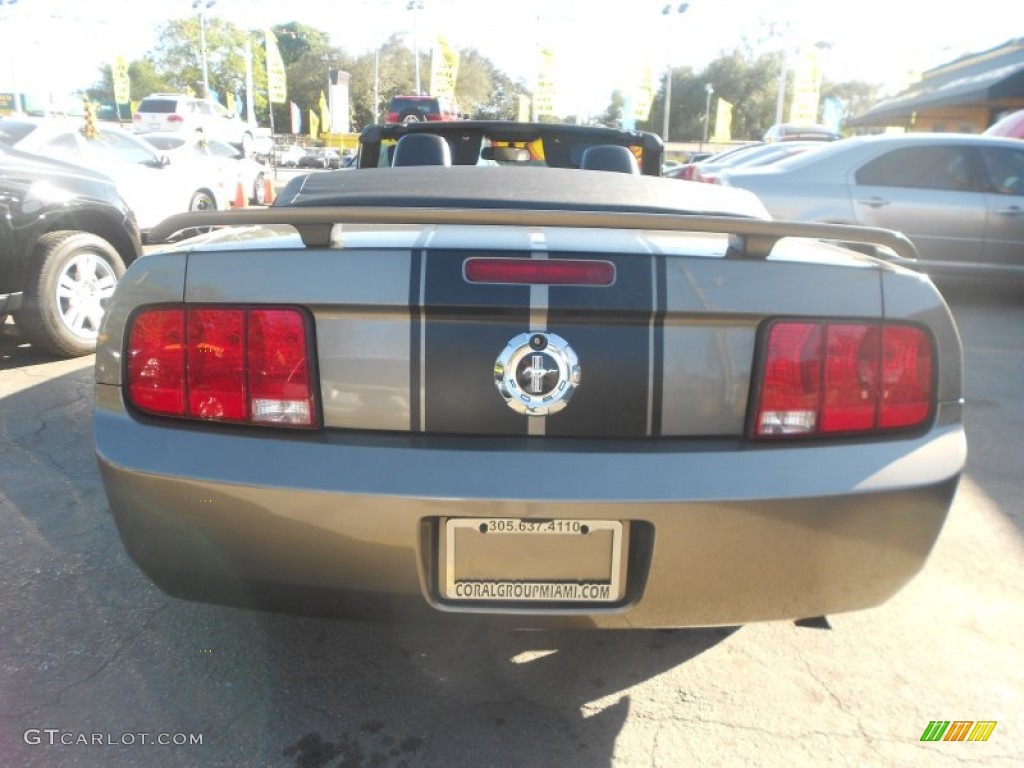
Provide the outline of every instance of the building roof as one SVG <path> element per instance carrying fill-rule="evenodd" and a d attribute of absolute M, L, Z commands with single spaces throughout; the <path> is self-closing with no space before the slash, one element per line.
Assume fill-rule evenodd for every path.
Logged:
<path fill-rule="evenodd" d="M 880 102 L 866 112 L 847 121 L 848 125 L 879 125 L 909 122 L 914 113 L 929 109 L 953 106 L 989 106 L 997 102 L 1024 99 L 1024 38 L 1017 38 L 984 52 L 968 55 L 949 63 L 925 72 L 921 80 L 896 96 Z"/>

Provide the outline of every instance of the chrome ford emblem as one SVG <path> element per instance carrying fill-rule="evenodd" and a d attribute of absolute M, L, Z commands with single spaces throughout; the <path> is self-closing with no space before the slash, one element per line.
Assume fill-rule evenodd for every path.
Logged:
<path fill-rule="evenodd" d="M 495 362 L 494 374 L 497 390 L 512 410 L 535 417 L 557 413 L 567 405 L 580 381 L 580 369 L 577 355 L 563 338 L 555 334 L 543 332 L 521 334 L 510 340 Z"/>

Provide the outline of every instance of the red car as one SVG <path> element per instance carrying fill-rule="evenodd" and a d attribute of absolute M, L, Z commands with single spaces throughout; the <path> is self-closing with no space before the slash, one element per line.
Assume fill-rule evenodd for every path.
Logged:
<path fill-rule="evenodd" d="M 1002 118 L 983 132 L 984 135 L 997 136 L 1024 139 L 1024 108 L 1011 113 Z"/>
<path fill-rule="evenodd" d="M 391 99 L 385 122 L 390 123 L 397 123 L 447 121 L 461 119 L 458 111 L 454 104 L 442 98 L 431 96 L 406 95 L 408 96 L 395 96 Z"/>

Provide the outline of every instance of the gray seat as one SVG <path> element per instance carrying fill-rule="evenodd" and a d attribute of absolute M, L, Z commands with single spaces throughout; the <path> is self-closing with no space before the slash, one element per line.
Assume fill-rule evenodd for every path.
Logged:
<path fill-rule="evenodd" d="M 451 153 L 447 141 L 441 136 L 423 133 L 411 133 L 401 137 L 395 146 L 392 165 L 397 166 L 451 165 Z"/>
<path fill-rule="evenodd" d="M 586 149 L 582 155 L 580 168 L 584 169 L 608 171 L 639 175 L 640 171 L 636 158 L 630 149 L 624 146 L 614 145 L 596 145 Z"/>

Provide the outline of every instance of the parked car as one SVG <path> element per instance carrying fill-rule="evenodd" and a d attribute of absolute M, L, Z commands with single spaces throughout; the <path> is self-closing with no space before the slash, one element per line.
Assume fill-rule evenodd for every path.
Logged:
<path fill-rule="evenodd" d="M 297 162 L 297 167 L 304 168 L 338 169 L 342 167 L 342 157 L 338 151 L 330 148 L 307 148 Z"/>
<path fill-rule="evenodd" d="M 763 135 L 763 141 L 768 142 L 791 141 L 834 141 L 841 138 L 840 134 L 827 126 L 814 124 L 800 124 L 784 123 L 771 126 Z"/>
<path fill-rule="evenodd" d="M 713 157 L 696 163 L 691 174 L 691 180 L 707 183 L 714 183 L 720 173 L 726 169 L 744 167 L 760 167 L 769 165 L 783 159 L 821 146 L 820 142 L 792 141 L 749 145 L 729 152 L 717 160 Z"/>
<path fill-rule="evenodd" d="M 0 124 L 0 140 L 22 150 L 57 158 L 96 169 L 114 179 L 121 194 L 135 213 L 140 228 L 145 232 L 170 215 L 190 211 L 204 211 L 228 208 L 235 188 L 225 187 L 215 170 L 171 165 L 161 160 L 151 145 L 131 133 L 111 125 L 98 125 L 94 136 L 86 136 L 83 120 L 75 119 L 26 119 L 4 118 Z"/>
<path fill-rule="evenodd" d="M 235 190 L 239 182 L 249 203 L 262 204 L 266 201 L 266 189 L 267 169 L 265 165 L 246 156 L 239 150 L 224 142 L 206 139 L 201 133 L 170 133 L 160 132 L 143 134 L 143 139 L 154 147 L 161 157 L 166 157 L 171 164 L 189 164 L 214 169 L 220 178 L 221 186 L 228 190 Z"/>
<path fill-rule="evenodd" d="M 290 145 L 278 151 L 276 155 L 276 165 L 284 167 L 297 167 L 299 161 L 306 153 L 306 148 L 296 145 Z"/>
<path fill-rule="evenodd" d="M 984 131 L 982 135 L 1005 137 L 1011 138 L 1024 139 L 1024 108 L 1006 115 Z"/>
<path fill-rule="evenodd" d="M 848 138 L 764 168 L 740 168 L 723 171 L 718 183 L 754 191 L 776 218 L 884 227 L 905 233 L 914 243 L 920 256 L 916 267 L 934 274 L 978 274 L 1024 276 L 1024 145 L 1015 140 L 964 134 L 902 134 Z"/>
<path fill-rule="evenodd" d="M 912 254 L 910 242 L 890 232 L 772 221 L 754 196 L 741 190 L 661 179 L 662 143 L 652 134 L 553 124 L 440 122 L 368 127 L 362 135 L 359 170 L 296 176 L 271 208 L 174 217 L 153 233 L 157 239 L 202 222 L 229 227 L 185 248 L 149 255 L 129 269 L 108 314 L 96 363 L 95 444 L 107 496 L 127 553 L 171 595 L 272 608 L 446 621 L 462 613 L 521 626 L 631 628 L 726 625 L 862 609 L 887 599 L 921 568 L 943 525 L 965 461 L 960 340 L 948 308 L 928 278 L 827 242 L 846 234 Z M 379 167 L 382 146 L 397 136 L 394 165 Z M 546 147 L 540 166 L 528 147 Z"/>
<path fill-rule="evenodd" d="M 762 146 L 763 142 L 751 142 L 730 147 L 715 153 L 697 153 L 685 163 L 664 173 L 666 177 L 682 180 L 693 180 L 699 164 L 703 162 L 708 162 L 712 163 L 720 161 L 734 154 L 752 147 Z"/>
<path fill-rule="evenodd" d="M 406 95 L 402 96 L 394 96 L 389 103 L 385 123 L 401 123 L 431 121 L 447 121 L 460 119 L 460 115 L 456 106 L 451 102 L 442 98 L 430 96 Z"/>
<path fill-rule="evenodd" d="M 248 155 L 253 148 L 255 129 L 216 101 L 194 97 L 185 94 L 159 93 L 144 97 L 132 117 L 135 133 L 203 130 L 207 137 L 223 141 L 238 147 Z"/>
<path fill-rule="evenodd" d="M 60 161 L 14 150 L 0 142 L 0 325 L 12 313 L 20 331 L 36 349 L 60 356 L 77 356 L 93 352 L 102 318 L 124 268 L 141 255 L 140 234 L 133 214 L 118 193 L 113 181 L 97 172 Z"/>

